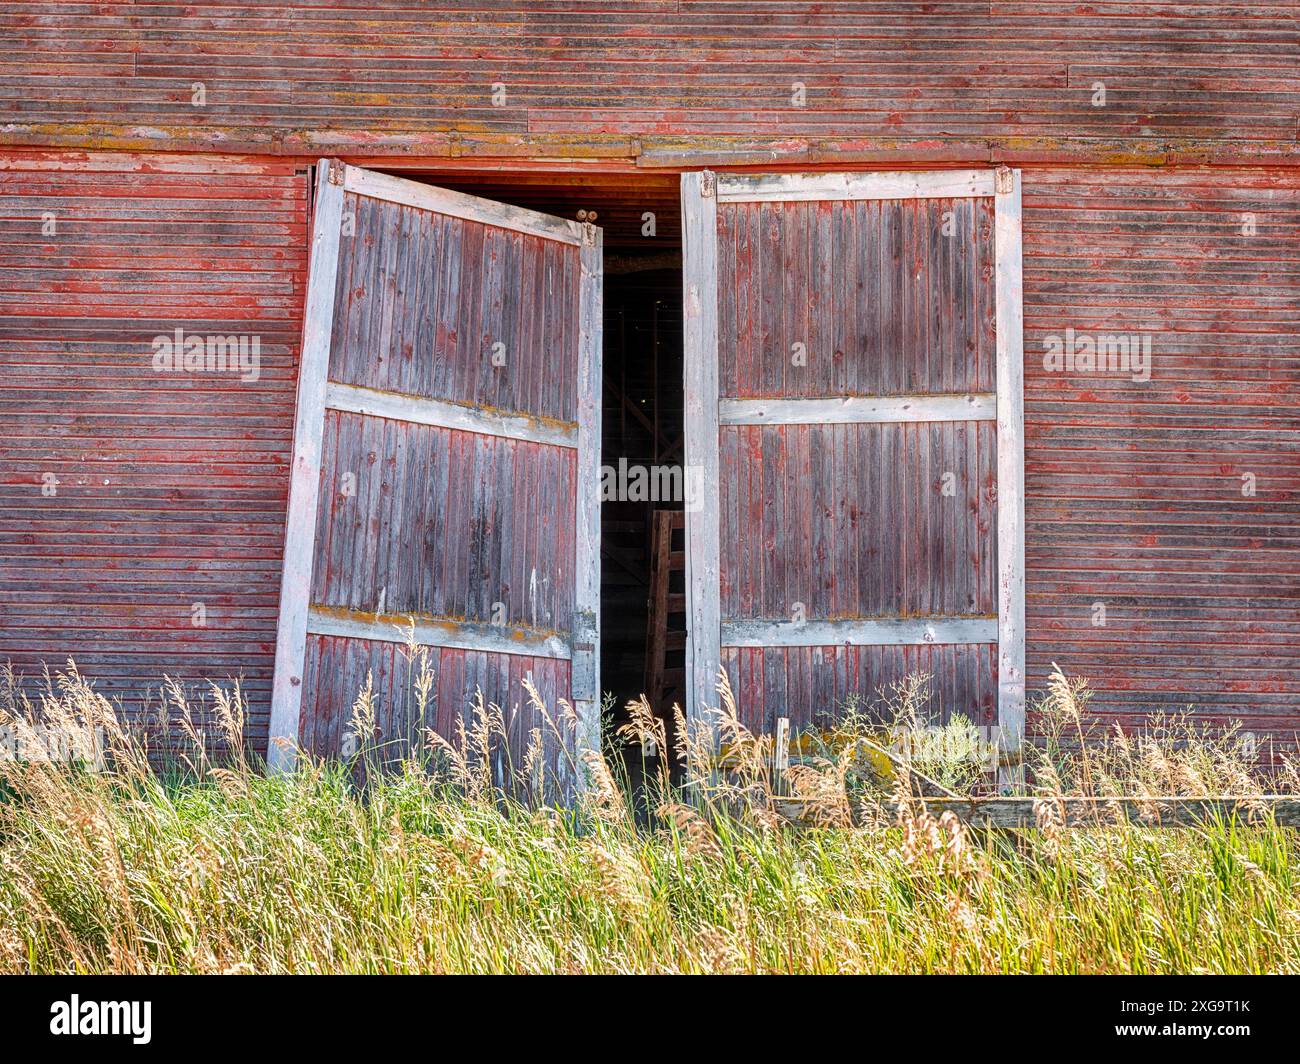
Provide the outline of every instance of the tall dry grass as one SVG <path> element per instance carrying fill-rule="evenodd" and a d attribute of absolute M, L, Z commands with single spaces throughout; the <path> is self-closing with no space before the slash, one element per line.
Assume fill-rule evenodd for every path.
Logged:
<path fill-rule="evenodd" d="M 201 714 L 180 685 L 168 686 L 169 715 L 189 741 L 184 756 L 162 772 L 106 699 L 71 665 L 28 702 L 10 677 L 0 687 L 7 727 L 31 730 L 34 721 L 69 734 L 71 761 L 3 763 L 0 781 L 0 972 L 1300 972 L 1300 891 L 1293 832 L 1270 824 L 1233 821 L 1180 831 L 1130 825 L 1067 832 L 1046 812 L 1036 831 L 975 833 L 910 801 L 899 818 L 882 815 L 886 800 L 908 796 L 909 778 L 868 755 L 879 735 L 865 723 L 802 746 L 784 781 L 773 776 L 771 739 L 746 732 L 724 685 L 717 724 L 726 754 L 680 720 L 675 750 L 686 784 L 674 786 L 664 757 L 651 764 L 646 786 L 631 794 L 617 767 L 593 752 L 573 767 L 586 784 L 576 808 L 562 812 L 535 800 L 545 792 L 504 794 L 495 765 L 501 737 L 501 710 L 478 702 L 458 736 L 431 737 L 400 760 L 370 745 L 372 702 L 358 698 L 355 747 L 349 762 L 302 761 L 294 773 L 267 778 L 243 748 L 245 705 L 238 689 L 213 688 Z M 1036 714 L 1046 736 L 1028 771 L 1039 793 L 1252 793 L 1262 789 L 1236 738 L 1203 735 L 1184 722 L 1163 721 L 1141 736 L 1087 734 L 1086 688 L 1058 674 Z M 618 739 L 638 750 L 668 751 L 663 724 L 640 702 Z M 782 795 L 794 792 L 815 808 L 823 827 L 794 829 L 778 816 Z M 576 726 L 558 706 L 550 725 L 567 738 Z M 219 736 L 195 724 L 212 719 Z"/>

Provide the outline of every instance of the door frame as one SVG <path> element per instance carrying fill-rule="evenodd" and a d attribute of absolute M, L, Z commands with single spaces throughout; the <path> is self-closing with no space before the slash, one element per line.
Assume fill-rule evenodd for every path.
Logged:
<path fill-rule="evenodd" d="M 717 203 L 740 202 L 993 197 L 994 203 L 996 390 L 991 402 L 997 433 L 997 552 L 998 740 L 1004 763 L 1018 764 L 1025 715 L 1025 649 L 1022 210 L 1021 171 L 1001 166 L 996 169 L 917 172 L 719 173 L 707 170 L 682 173 L 682 194 L 685 396 L 685 462 L 700 475 L 703 484 L 719 487 L 720 410 L 718 352 L 718 264 Z M 696 728 L 710 727 L 706 710 L 716 705 L 721 666 L 720 565 L 720 513 L 717 505 L 687 515 L 687 717 Z M 936 640 L 926 625 L 904 625 L 886 633 L 880 625 L 864 624 L 862 634 L 896 643 L 926 644 Z M 783 638 L 764 625 L 758 641 L 735 645 L 775 645 L 762 640 Z M 746 404 L 730 401 L 725 422 L 737 423 L 735 409 Z M 1015 781 L 1015 767 L 1003 773 L 1003 781 Z M 868 399 L 862 406 L 881 405 Z M 990 397 L 972 397 L 987 404 Z"/>
<path fill-rule="evenodd" d="M 359 412 L 576 449 L 575 548 L 573 626 L 568 638 L 550 638 L 541 643 L 477 624 L 457 624 L 449 638 L 445 622 L 420 639 L 422 628 L 416 623 L 417 642 L 495 653 L 538 653 L 570 661 L 570 700 L 578 719 L 575 754 L 580 765 L 583 749 L 599 750 L 600 469 L 602 369 L 602 231 L 597 227 L 349 165 L 335 159 L 321 159 L 317 165 L 308 283 L 305 304 L 268 744 L 268 766 L 277 771 L 294 767 L 300 734 L 307 635 L 341 635 L 336 622 L 314 622 L 309 611 L 321 477 L 323 433 L 326 409 Z M 576 430 L 553 426 L 526 416 L 505 417 L 457 404 L 402 396 L 328 383 L 345 195 L 349 192 L 559 241 L 579 248 L 578 335 Z"/>

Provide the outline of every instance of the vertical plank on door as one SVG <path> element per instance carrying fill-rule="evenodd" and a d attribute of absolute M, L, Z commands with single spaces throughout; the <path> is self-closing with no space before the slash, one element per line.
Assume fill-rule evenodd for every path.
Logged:
<path fill-rule="evenodd" d="M 1004 769 L 1000 784 L 1013 786 L 1022 781 L 1019 752 L 1024 730 L 1025 701 L 1024 506 L 1023 431 L 1023 301 L 1021 223 L 1021 171 L 1001 168 L 996 177 L 995 209 L 997 462 L 998 622 L 998 724 L 1003 748 L 1010 754 L 1010 769 Z"/>
<path fill-rule="evenodd" d="M 317 167 L 316 203 L 297 398 L 294 453 L 287 513 L 275 663 L 268 743 L 268 765 L 276 771 L 293 768 L 299 734 L 302 701 L 308 603 L 313 564 L 327 375 L 333 325 L 342 216 L 343 188 L 331 177 L 339 173 L 338 164 L 322 158 Z"/>
<path fill-rule="evenodd" d="M 688 647 L 686 666 L 687 717 L 696 728 L 705 723 L 705 708 L 716 703 L 716 686 L 720 669 L 719 494 L 717 239 L 717 208 L 715 176 L 709 171 L 682 174 L 685 394 L 685 475 L 696 477 L 700 492 L 699 506 L 687 511 L 687 549 L 686 568 Z"/>
<path fill-rule="evenodd" d="M 572 694 L 580 728 L 577 743 L 579 786 L 584 782 L 580 761 L 585 750 L 600 752 L 599 617 L 600 581 L 600 479 L 603 387 L 601 358 L 603 265 L 602 230 L 589 224 L 583 226 L 583 241 L 580 252 L 579 343 L 577 386 L 578 444 L 575 509 L 576 525 L 575 591 L 572 672 Z"/>

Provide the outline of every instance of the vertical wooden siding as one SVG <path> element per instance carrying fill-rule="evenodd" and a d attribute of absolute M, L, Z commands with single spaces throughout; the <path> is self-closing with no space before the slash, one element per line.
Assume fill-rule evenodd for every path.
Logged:
<path fill-rule="evenodd" d="M 183 680 L 242 678 L 252 704 L 251 734 L 264 737 L 272 665 L 305 265 L 307 182 L 289 163 L 227 158 L 17 153 L 0 157 L 0 540 L 0 658 L 27 672 L 71 658 L 107 692 L 135 707 L 166 673 Z M 178 329 L 201 334 L 250 334 L 260 339 L 260 379 L 247 383 L 231 372 L 155 372 L 151 338 Z M 45 475 L 57 478 L 57 495 L 41 494 Z M 195 627 L 192 612 L 201 602 L 207 625 Z M 42 233 L 44 215 L 52 216 L 55 232 Z"/>
<path fill-rule="evenodd" d="M 720 303 L 719 366 L 721 396 L 743 398 L 989 392 L 994 390 L 993 200 L 984 199 L 856 200 L 803 204 L 759 202 L 720 207 L 719 278 L 735 296 Z M 807 366 L 793 365 L 791 344 L 798 341 L 808 348 Z M 936 237 L 950 214 L 953 235 Z"/>
<path fill-rule="evenodd" d="M 567 633 L 572 625 L 575 462 L 572 450 L 331 410 L 326 412 L 325 439 L 330 442 L 322 457 L 322 502 L 317 523 L 317 553 L 311 600 L 339 609 L 372 611 L 382 604 L 386 613 L 454 617 L 482 623 L 508 623 Z M 498 602 L 505 610 L 499 618 L 493 613 Z"/>
<path fill-rule="evenodd" d="M 996 424 L 991 421 L 891 424 L 724 426 L 721 445 L 723 554 L 721 601 L 724 616 L 739 620 L 788 616 L 793 602 L 805 603 L 814 618 L 997 615 L 995 540 Z M 954 497 L 935 506 L 946 473 L 955 474 Z"/>
<path fill-rule="evenodd" d="M 355 246 L 367 249 L 364 255 L 344 256 L 341 261 L 336 342 L 331 350 L 330 379 L 341 383 L 571 421 L 576 417 L 577 350 L 576 317 L 568 304 L 577 299 L 579 264 L 573 247 L 532 235 L 349 193 L 344 208 L 355 215 Z M 488 340 L 504 345 L 504 366 L 493 365 Z"/>
<path fill-rule="evenodd" d="M 1026 170 L 1024 177 L 1028 682 L 1039 689 L 1053 662 L 1093 681 L 1102 718 L 1131 722 L 1148 712 L 1194 707 L 1211 724 L 1239 718 L 1257 735 L 1294 741 L 1300 726 L 1300 177 L 1294 171 L 1198 168 L 1173 171 L 1122 169 Z M 1050 372 L 1044 368 L 1044 339 L 1069 327 L 1085 333 L 1138 333 L 1152 337 L 1151 381 L 1141 383 L 1122 373 Z M 1243 495 L 1243 473 L 1256 476 L 1256 495 Z M 1105 626 L 1093 624 L 1096 603 L 1105 607 Z"/>
<path fill-rule="evenodd" d="M 724 621 L 789 620 L 797 609 L 810 621 L 869 618 L 996 617 L 996 425 L 990 421 L 829 425 L 723 425 L 720 438 L 721 612 Z M 994 389 L 993 201 L 987 198 L 719 204 L 719 388 L 724 397 L 761 398 L 988 393 Z M 937 720 L 957 711 L 984 725 L 996 723 L 995 647 L 944 643 L 936 646 L 723 648 L 746 724 L 771 731 L 777 716 L 789 716 L 794 727 L 823 722 L 855 697 L 872 702 L 911 672 L 932 674 L 929 711 Z M 795 343 L 806 348 L 806 365 L 794 364 Z M 945 473 L 953 476 L 952 496 L 942 494 Z"/>
<path fill-rule="evenodd" d="M 792 729 L 822 728 L 852 710 L 880 720 L 887 702 L 899 704 L 902 687 L 910 676 L 928 676 L 928 698 L 917 709 L 926 720 L 938 723 L 958 711 L 980 726 L 995 725 L 997 708 L 997 645 L 992 643 L 960 645 L 840 646 L 764 648 L 723 648 L 722 657 L 731 683 L 741 697 L 740 714 L 745 726 L 771 735 L 779 717 L 789 717 Z"/>
<path fill-rule="evenodd" d="M 575 459 L 573 450 L 331 411 L 327 414 L 321 500 L 312 601 L 372 610 L 385 587 L 387 609 L 491 622 L 494 602 L 506 605 L 505 621 L 567 632 L 572 625 Z M 338 383 L 567 422 L 576 420 L 578 255 L 575 248 L 537 237 L 349 193 L 343 209 L 355 216 L 355 236 L 344 239 L 328 378 Z M 355 475 L 357 496 L 341 495 L 343 473 Z M 489 356 L 494 343 L 504 344 L 504 364 L 496 367 Z"/>
<path fill-rule="evenodd" d="M 527 706 L 523 683 L 529 678 L 552 714 L 561 700 L 570 697 L 570 662 L 555 659 L 430 647 L 428 665 L 434 680 L 422 713 L 416 694 L 416 675 L 404 647 L 393 643 L 315 635 L 308 635 L 303 688 L 316 693 L 313 712 L 304 714 L 300 738 L 304 749 L 323 754 L 349 749 L 353 702 L 370 679 L 378 715 L 376 736 L 386 757 L 426 745 L 428 728 L 456 743 L 459 725 L 467 725 L 474 703 L 501 706 L 507 745 L 492 747 L 492 766 L 495 783 L 505 787 L 512 766 L 516 784 L 530 746 L 537 761 L 529 765 L 553 797 L 557 781 L 573 776 L 572 751 L 561 742 L 556 729 L 545 726 Z"/>
<path fill-rule="evenodd" d="M 573 449 L 365 414 L 326 410 L 310 607 L 324 614 L 360 613 L 400 624 L 406 617 L 538 630 L 571 638 L 575 606 L 577 452 Z M 342 214 L 356 222 L 341 238 L 328 381 L 414 399 L 430 399 L 570 425 L 577 422 L 579 251 L 575 245 L 348 192 Z M 543 742 L 553 779 L 572 775 L 571 758 L 560 759 L 555 734 L 531 703 L 521 681 L 531 676 L 552 715 L 571 696 L 569 660 L 433 647 L 429 662 L 437 681 L 423 720 L 416 720 L 409 664 L 393 642 L 309 634 L 300 733 L 304 749 L 323 756 L 344 748 L 351 707 L 369 672 L 376 687 L 376 736 L 393 756 L 432 727 L 453 741 L 478 697 L 503 709 L 510 749 L 498 751 L 498 776 L 504 781 L 507 754 L 520 767 L 535 735 Z M 499 366 L 491 359 L 497 343 L 504 345 Z"/>

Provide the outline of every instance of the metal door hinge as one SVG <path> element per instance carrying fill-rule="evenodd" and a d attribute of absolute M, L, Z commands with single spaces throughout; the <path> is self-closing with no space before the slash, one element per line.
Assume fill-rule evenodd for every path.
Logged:
<path fill-rule="evenodd" d="M 595 701 L 599 699 L 597 661 L 594 643 L 581 643 L 574 646 L 571 663 L 571 694 L 574 701 Z"/>
<path fill-rule="evenodd" d="M 595 615 L 584 611 L 576 614 L 572 645 L 571 672 L 571 694 L 573 701 L 599 701 L 598 623 Z"/>
<path fill-rule="evenodd" d="M 1001 194 L 1008 194 L 1014 192 L 1015 184 L 1015 171 L 1006 166 L 999 166 L 995 172 L 995 192 Z"/>
<path fill-rule="evenodd" d="M 701 176 L 701 195 L 706 198 L 711 198 L 715 196 L 716 190 L 716 174 L 712 171 L 707 169 L 702 171 Z"/>
<path fill-rule="evenodd" d="M 344 176 L 345 166 L 340 160 L 334 159 L 330 159 L 329 164 L 327 179 L 330 184 L 341 186 L 344 184 Z"/>

